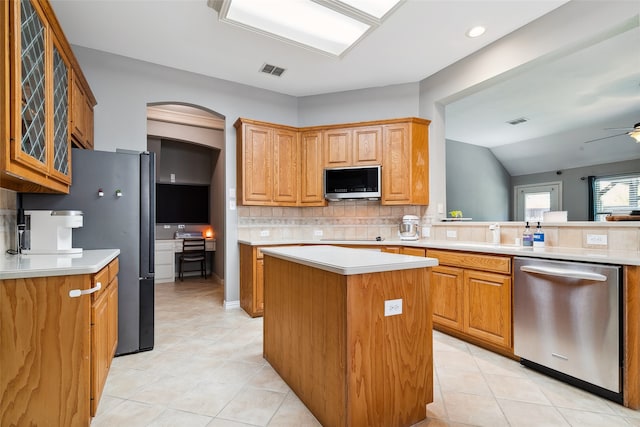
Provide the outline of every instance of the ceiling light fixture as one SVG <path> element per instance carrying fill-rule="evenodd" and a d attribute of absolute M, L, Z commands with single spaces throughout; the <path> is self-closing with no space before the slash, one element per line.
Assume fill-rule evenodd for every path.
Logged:
<path fill-rule="evenodd" d="M 486 29 L 485 27 L 481 26 L 475 26 L 471 28 L 465 33 L 467 37 L 471 38 L 475 38 L 480 36 L 485 33 Z"/>
<path fill-rule="evenodd" d="M 219 20 L 230 23 L 261 34 L 335 56 L 341 56 L 370 31 L 380 25 L 382 21 L 402 0 L 281 0 L 275 1 L 253 0 L 208 0 L 207 4 L 219 12 Z"/>
<path fill-rule="evenodd" d="M 638 123 L 634 125 L 634 130 L 628 132 L 628 135 L 636 141 L 636 143 L 640 143 L 640 123 Z"/>

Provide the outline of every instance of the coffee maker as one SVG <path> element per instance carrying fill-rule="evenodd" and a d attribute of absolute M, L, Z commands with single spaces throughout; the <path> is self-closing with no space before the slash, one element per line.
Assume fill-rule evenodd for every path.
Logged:
<path fill-rule="evenodd" d="M 399 235 L 401 240 L 419 240 L 419 217 L 414 215 L 403 215 L 402 222 L 399 226 Z"/>
<path fill-rule="evenodd" d="M 72 248 L 72 229 L 82 227 L 83 223 L 83 215 L 82 211 L 70 210 L 25 210 L 25 228 L 20 246 L 21 253 L 26 254 L 82 254 L 82 248 Z"/>

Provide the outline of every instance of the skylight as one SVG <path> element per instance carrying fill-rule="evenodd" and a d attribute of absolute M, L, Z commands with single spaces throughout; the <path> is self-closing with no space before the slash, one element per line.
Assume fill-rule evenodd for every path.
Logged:
<path fill-rule="evenodd" d="M 381 19 L 402 0 L 240 0 L 228 0 L 216 1 L 209 0 L 209 5 L 219 11 L 219 19 L 269 36 L 340 57 L 369 31 L 379 25 Z"/>

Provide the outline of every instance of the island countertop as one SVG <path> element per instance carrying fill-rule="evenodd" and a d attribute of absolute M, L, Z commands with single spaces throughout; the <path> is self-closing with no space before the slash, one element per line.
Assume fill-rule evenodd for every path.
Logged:
<path fill-rule="evenodd" d="M 312 246 L 290 246 L 267 248 L 261 248 L 264 254 L 342 275 L 350 275 L 430 267 L 438 266 L 438 260 L 434 258 L 426 258 L 373 251 L 365 251 L 357 249 L 326 245 Z"/>
<path fill-rule="evenodd" d="M 81 254 L 39 255 L 10 255 L 6 254 L 0 257 L 0 280 L 7 279 L 13 279 L 37 277 L 60 276 L 84 274 L 92 274 L 97 272 L 107 265 L 120 254 L 120 249 L 101 249 L 97 250 L 84 250 Z"/>

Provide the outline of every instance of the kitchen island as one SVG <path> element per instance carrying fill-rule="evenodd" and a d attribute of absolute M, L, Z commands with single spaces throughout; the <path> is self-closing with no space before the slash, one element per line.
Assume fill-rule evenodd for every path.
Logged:
<path fill-rule="evenodd" d="M 407 426 L 426 418 L 426 404 L 433 401 L 432 319 L 429 283 L 429 268 L 438 264 L 434 259 L 330 246 L 264 248 L 265 309 L 264 320 L 264 356 L 274 368 L 323 425 L 340 426 Z"/>

